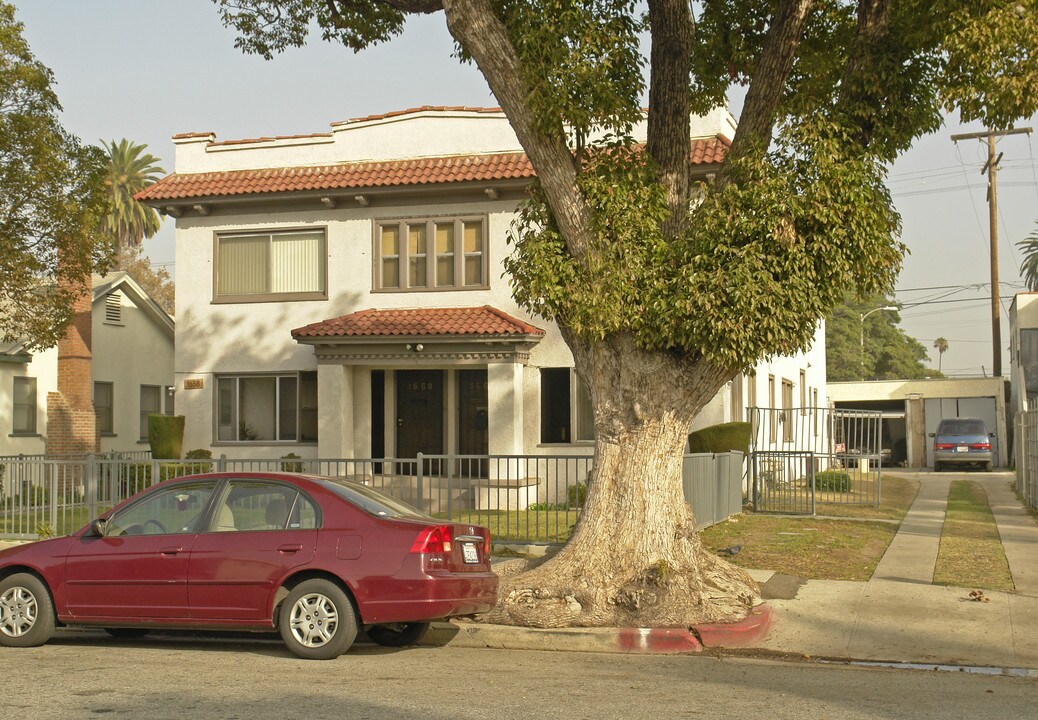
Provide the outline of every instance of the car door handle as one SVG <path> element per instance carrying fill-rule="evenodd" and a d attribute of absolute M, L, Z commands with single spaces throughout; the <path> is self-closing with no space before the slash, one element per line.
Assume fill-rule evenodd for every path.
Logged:
<path fill-rule="evenodd" d="M 160 549 L 160 554 L 165 555 L 175 555 L 182 552 L 183 548 L 179 546 L 168 546 Z"/>
<path fill-rule="evenodd" d="M 278 551 L 282 553 L 294 553 L 302 550 L 303 547 L 302 544 L 284 544 L 278 547 Z"/>

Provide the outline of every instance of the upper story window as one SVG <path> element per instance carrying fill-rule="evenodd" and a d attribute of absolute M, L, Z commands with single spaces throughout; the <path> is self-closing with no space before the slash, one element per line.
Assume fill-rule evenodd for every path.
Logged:
<path fill-rule="evenodd" d="M 440 290 L 485 288 L 487 284 L 486 219 L 469 217 L 453 219 L 420 219 L 380 222 L 376 224 L 375 247 L 374 290 Z"/>
<path fill-rule="evenodd" d="M 215 302 L 252 302 L 294 300 L 318 300 L 327 298 L 327 255 L 325 230 L 307 230 L 221 234 L 216 237 Z"/>
<path fill-rule="evenodd" d="M 12 433 L 17 434 L 37 434 L 37 381 L 35 377 L 27 377 L 15 376 L 13 380 L 13 412 Z"/>
<path fill-rule="evenodd" d="M 98 432 L 104 435 L 114 434 L 114 386 L 112 382 L 94 381 L 94 406 Z"/>

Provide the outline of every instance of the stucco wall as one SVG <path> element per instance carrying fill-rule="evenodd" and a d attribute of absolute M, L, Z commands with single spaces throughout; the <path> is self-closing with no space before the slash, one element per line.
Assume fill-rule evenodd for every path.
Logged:
<path fill-rule="evenodd" d="M 146 440 L 140 442 L 140 385 L 159 385 L 163 412 L 170 397 L 166 390 L 173 383 L 173 339 L 124 293 L 120 292 L 122 312 L 122 324 L 105 323 L 105 298 L 95 300 L 93 308 L 93 378 L 95 382 L 112 382 L 114 399 L 113 418 L 114 434 L 101 436 L 101 452 L 149 450 Z"/>
<path fill-rule="evenodd" d="M 47 350 L 32 353 L 30 363 L 0 362 L 0 455 L 33 454 L 44 453 L 47 428 L 47 393 L 57 391 L 57 348 L 52 348 Z M 12 436 L 13 420 L 13 377 L 35 377 L 37 381 L 37 436 Z"/>

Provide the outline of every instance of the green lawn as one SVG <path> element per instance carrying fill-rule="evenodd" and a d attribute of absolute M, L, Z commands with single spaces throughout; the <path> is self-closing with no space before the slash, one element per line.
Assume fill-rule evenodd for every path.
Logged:
<path fill-rule="evenodd" d="M 529 510 L 525 511 L 470 511 L 453 513 L 452 522 L 477 525 L 489 528 L 492 542 L 497 543 L 564 543 L 568 538 L 572 527 L 576 522 L 580 512 L 576 510 Z M 446 513 L 441 513 L 436 516 L 446 519 Z"/>

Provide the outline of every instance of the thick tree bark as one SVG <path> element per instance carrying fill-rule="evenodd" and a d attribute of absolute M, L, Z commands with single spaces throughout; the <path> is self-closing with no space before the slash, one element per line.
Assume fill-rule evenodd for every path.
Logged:
<path fill-rule="evenodd" d="M 682 452 L 692 419 L 732 374 L 731 370 L 702 361 L 693 363 L 638 349 L 629 336 L 616 336 L 592 344 L 566 333 L 580 372 L 590 387 L 596 420 L 596 445 L 587 501 L 570 541 L 552 558 L 527 572 L 502 577 L 501 601 L 484 621 L 540 627 L 595 626 L 683 627 L 706 622 L 729 622 L 742 619 L 760 599 L 757 586 L 747 573 L 708 552 L 698 538 L 693 510 L 684 499 L 682 489 Z"/>
<path fill-rule="evenodd" d="M 690 103 L 689 80 L 692 68 L 692 49 L 695 28 L 688 0 L 649 0 L 649 21 L 651 29 L 649 112 L 647 134 L 647 151 L 660 167 L 662 184 L 667 188 L 667 200 L 670 213 L 663 227 L 664 236 L 676 236 L 684 226 L 688 213 L 690 183 L 689 179 L 690 151 Z"/>

